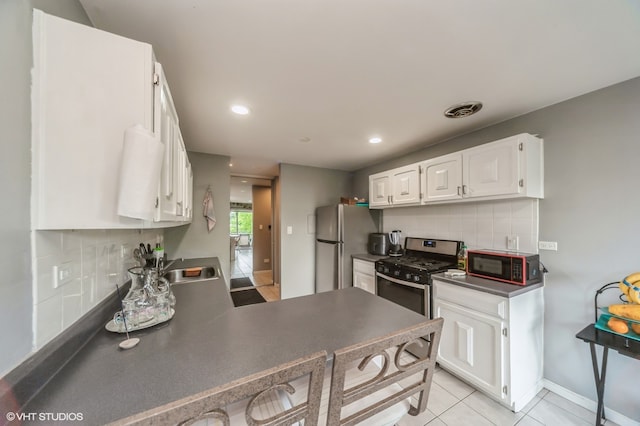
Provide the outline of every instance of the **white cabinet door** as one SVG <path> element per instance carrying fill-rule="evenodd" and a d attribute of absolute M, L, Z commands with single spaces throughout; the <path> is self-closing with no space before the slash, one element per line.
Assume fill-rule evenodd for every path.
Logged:
<path fill-rule="evenodd" d="M 190 163 L 187 158 L 187 165 L 185 175 L 186 176 L 185 183 L 185 191 L 184 210 L 185 212 L 184 217 L 184 221 L 188 222 L 192 220 L 193 214 L 193 171 Z"/>
<path fill-rule="evenodd" d="M 354 271 L 353 279 L 354 281 L 354 287 L 357 287 L 367 291 L 375 295 L 375 277 L 370 275 Z"/>
<path fill-rule="evenodd" d="M 374 262 L 357 259 L 353 259 L 353 286 L 363 289 L 373 294 L 376 294 L 375 279 L 375 266 Z"/>
<path fill-rule="evenodd" d="M 512 194 L 517 194 L 521 191 L 520 178 L 519 145 L 517 139 L 508 138 L 497 142 L 483 145 L 463 151 L 463 158 L 464 196 L 469 198 L 476 197 L 496 196 Z"/>
<path fill-rule="evenodd" d="M 377 293 L 376 292 L 375 285 L 375 264 L 371 261 L 367 261 L 359 259 L 353 259 L 353 282 L 355 287 L 361 288 L 373 294 Z"/>
<path fill-rule="evenodd" d="M 411 165 L 395 169 L 392 172 L 391 178 L 392 182 L 392 190 L 391 205 L 400 205 L 419 204 L 420 200 L 420 185 L 419 164 L 413 164 Z"/>
<path fill-rule="evenodd" d="M 155 107 L 156 113 L 154 123 L 155 130 L 160 136 L 161 140 L 165 145 L 165 154 L 158 191 L 158 200 L 155 221 L 160 222 L 182 221 L 187 220 L 185 214 L 185 198 L 190 191 L 189 186 L 191 182 L 188 178 L 188 173 L 191 173 L 188 158 L 180 130 L 178 116 L 174 106 L 168 84 L 161 65 L 157 63 L 155 67 L 157 79 L 155 90 Z"/>
<path fill-rule="evenodd" d="M 166 78 L 161 65 L 157 62 L 155 66 L 157 82 L 155 88 L 155 110 L 156 114 L 154 118 L 155 130 L 160 136 L 161 141 L 165 144 L 165 156 L 161 171 L 161 179 L 159 184 L 158 199 L 158 204 L 156 212 L 156 221 L 172 220 L 175 216 L 175 169 L 178 122 L 178 117 L 174 107 Z"/>
<path fill-rule="evenodd" d="M 499 399 L 503 398 L 504 377 L 503 370 L 505 354 L 505 348 L 502 331 L 505 326 L 504 322 L 498 318 L 481 313 L 444 300 L 435 300 L 434 305 L 434 317 L 441 317 L 445 320 L 438 353 L 438 360 L 441 365 L 457 373 L 463 378 Z"/>
<path fill-rule="evenodd" d="M 153 53 L 150 45 L 132 40 L 34 10 L 33 39 L 34 59 L 32 97 L 32 158 L 33 228 L 38 229 L 88 229 L 143 228 L 143 221 L 119 216 L 117 211 L 119 187 L 118 176 L 122 154 L 125 129 L 138 124 L 152 131 L 153 119 Z"/>
<path fill-rule="evenodd" d="M 179 132 L 178 137 L 178 142 L 176 152 L 176 160 L 174 174 L 175 178 L 176 208 L 176 216 L 180 221 L 184 215 L 184 204 L 186 181 L 186 174 L 187 170 L 186 163 L 186 152 L 181 134 Z"/>
<path fill-rule="evenodd" d="M 422 190 L 423 194 L 422 201 L 424 203 L 449 200 L 457 200 L 462 198 L 462 155 L 459 153 L 439 157 L 426 161 L 421 164 L 422 169 L 421 180 Z"/>
<path fill-rule="evenodd" d="M 389 173 L 382 173 L 369 176 L 369 208 L 378 208 L 390 205 L 391 199 L 391 179 Z"/>

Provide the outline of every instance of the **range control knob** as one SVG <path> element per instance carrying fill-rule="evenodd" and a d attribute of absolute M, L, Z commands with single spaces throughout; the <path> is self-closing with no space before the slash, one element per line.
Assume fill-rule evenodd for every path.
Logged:
<path fill-rule="evenodd" d="M 412 279 L 412 275 L 411 273 L 407 273 L 405 274 L 405 278 L 407 281 L 411 281 Z"/>
<path fill-rule="evenodd" d="M 394 270 L 393 273 L 394 276 L 400 276 L 400 271 L 398 270 Z"/>
<path fill-rule="evenodd" d="M 415 275 L 413 278 L 414 282 L 418 282 L 417 283 L 421 282 L 421 277 L 419 275 Z"/>

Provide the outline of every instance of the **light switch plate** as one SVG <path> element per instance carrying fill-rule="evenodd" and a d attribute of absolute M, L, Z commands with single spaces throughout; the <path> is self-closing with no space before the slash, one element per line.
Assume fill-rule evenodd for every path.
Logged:
<path fill-rule="evenodd" d="M 510 250 L 518 250 L 519 248 L 519 238 L 516 234 L 516 236 L 508 236 L 507 239 L 507 249 Z"/>

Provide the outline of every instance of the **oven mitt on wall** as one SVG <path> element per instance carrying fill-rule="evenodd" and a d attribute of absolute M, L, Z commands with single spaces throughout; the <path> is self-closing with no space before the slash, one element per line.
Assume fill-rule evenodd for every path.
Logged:
<path fill-rule="evenodd" d="M 216 221 L 213 202 L 213 196 L 211 190 L 207 188 L 203 202 L 203 214 L 206 219 L 207 223 L 208 233 L 215 227 Z"/>

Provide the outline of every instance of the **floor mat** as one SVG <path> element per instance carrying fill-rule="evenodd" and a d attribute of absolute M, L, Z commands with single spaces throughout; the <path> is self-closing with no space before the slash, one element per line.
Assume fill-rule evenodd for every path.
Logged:
<path fill-rule="evenodd" d="M 259 292 L 255 288 L 246 290 L 230 292 L 231 297 L 233 301 L 235 307 L 266 302 L 266 301 Z"/>
<path fill-rule="evenodd" d="M 230 288 L 233 289 L 248 287 L 252 287 L 254 286 L 250 278 L 244 277 L 242 278 L 232 278 L 230 282 Z"/>

